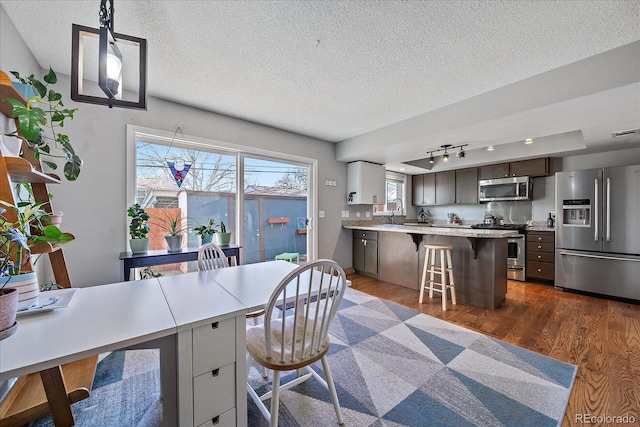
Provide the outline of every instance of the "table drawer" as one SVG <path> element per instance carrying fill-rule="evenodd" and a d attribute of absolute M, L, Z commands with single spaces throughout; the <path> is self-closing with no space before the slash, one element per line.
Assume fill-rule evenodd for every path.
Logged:
<path fill-rule="evenodd" d="M 555 272 L 555 265 L 552 263 L 538 262 L 532 261 L 528 262 L 526 268 L 528 277 L 536 278 L 553 281 Z"/>
<path fill-rule="evenodd" d="M 235 362 L 215 370 L 198 376 L 193 379 L 194 415 L 194 424 L 198 426 L 212 419 L 235 407 L 236 390 L 235 383 Z"/>
<path fill-rule="evenodd" d="M 553 232 L 527 232 L 526 236 L 528 236 L 526 238 L 528 242 L 538 242 L 549 243 L 553 244 L 555 236 Z"/>
<path fill-rule="evenodd" d="M 235 318 L 231 318 L 220 321 L 193 329 L 193 377 L 197 376 L 233 362 L 235 359 L 235 329 L 236 327 Z"/>
<path fill-rule="evenodd" d="M 236 414 L 236 410 L 237 409 L 233 408 L 212 419 L 207 421 L 199 426 L 197 427 L 234 427 L 237 425 Z"/>
<path fill-rule="evenodd" d="M 555 261 L 555 254 L 552 252 L 544 252 L 532 251 L 527 253 L 527 261 L 538 262 L 547 262 L 554 263 Z"/>
<path fill-rule="evenodd" d="M 535 251 L 544 252 L 549 252 L 553 253 L 554 251 L 554 244 L 552 243 L 534 242 L 527 242 L 527 252 L 537 252 Z"/>

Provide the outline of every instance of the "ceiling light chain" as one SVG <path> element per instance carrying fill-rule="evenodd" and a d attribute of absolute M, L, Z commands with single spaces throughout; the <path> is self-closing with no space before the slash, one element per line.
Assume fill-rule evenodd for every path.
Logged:
<path fill-rule="evenodd" d="M 434 153 L 436 154 L 442 151 L 445 151 L 442 157 L 443 161 L 448 161 L 449 157 L 448 149 L 454 150 L 458 148 L 461 150 L 455 155 L 460 158 L 465 158 L 466 152 L 462 149 L 469 144 L 454 145 L 448 144 L 440 145 L 441 149 L 429 150 L 428 152 L 430 156 L 429 159 L 429 163 L 432 164 L 435 162 Z"/>

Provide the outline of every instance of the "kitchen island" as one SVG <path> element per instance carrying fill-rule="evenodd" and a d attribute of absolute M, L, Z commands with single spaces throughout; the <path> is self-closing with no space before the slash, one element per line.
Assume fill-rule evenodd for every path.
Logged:
<path fill-rule="evenodd" d="M 457 302 L 493 309 L 497 308 L 505 298 L 507 285 L 507 238 L 519 235 L 517 231 L 473 229 L 462 227 L 434 227 L 418 225 L 414 226 L 391 224 L 379 224 L 377 225 L 349 225 L 342 228 L 354 230 L 354 239 L 362 232 L 373 231 L 378 233 L 378 278 L 383 281 L 404 286 L 418 290 L 420 285 L 422 270 L 425 254 L 424 244 L 448 245 L 453 247 L 452 256 Z"/>

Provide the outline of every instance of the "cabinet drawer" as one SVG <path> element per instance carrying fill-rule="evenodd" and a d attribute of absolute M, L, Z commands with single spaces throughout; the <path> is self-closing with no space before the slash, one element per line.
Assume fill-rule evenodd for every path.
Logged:
<path fill-rule="evenodd" d="M 235 381 L 235 364 L 231 363 L 213 371 L 198 376 L 193 379 L 194 417 L 194 424 L 198 426 L 206 422 L 211 420 L 236 406 L 235 401 L 236 394 Z"/>
<path fill-rule="evenodd" d="M 555 259 L 555 254 L 551 252 L 542 252 L 532 251 L 527 253 L 527 261 L 538 262 L 545 262 L 554 263 Z"/>
<path fill-rule="evenodd" d="M 527 241 L 529 242 L 533 242 L 554 243 L 554 233 L 548 232 L 527 232 Z"/>
<path fill-rule="evenodd" d="M 353 239 L 357 239 L 378 240 L 378 232 L 374 231 L 357 230 L 353 230 Z"/>
<path fill-rule="evenodd" d="M 527 268 L 527 276 L 546 280 L 554 280 L 554 273 L 555 265 L 552 263 L 538 262 L 532 261 L 527 263 L 526 270 Z"/>
<path fill-rule="evenodd" d="M 237 425 L 236 418 L 236 410 L 237 409 L 233 408 L 212 419 L 207 421 L 199 426 L 197 427 L 234 427 Z"/>
<path fill-rule="evenodd" d="M 543 252 L 554 252 L 554 244 L 552 243 L 534 242 L 527 242 L 527 252 L 534 252 L 538 251 Z"/>
<path fill-rule="evenodd" d="M 233 362 L 235 358 L 235 318 L 230 318 L 215 323 L 206 325 L 193 329 L 193 377 L 197 376 Z"/>

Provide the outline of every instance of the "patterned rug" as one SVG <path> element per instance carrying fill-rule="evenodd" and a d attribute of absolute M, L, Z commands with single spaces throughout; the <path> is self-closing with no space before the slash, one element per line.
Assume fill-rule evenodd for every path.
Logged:
<path fill-rule="evenodd" d="M 483 335 L 348 288 L 341 307 L 331 327 L 331 347 L 328 359 L 334 378 L 346 426 L 556 426 L 561 424 L 575 376 L 577 367 Z M 338 423 L 327 391 L 311 378 L 306 382 L 281 394 L 280 426 L 334 426 Z M 249 426 L 268 425 L 249 398 Z M 269 388 L 256 368 L 250 370 L 250 382 L 262 392 Z M 322 373 L 321 364 L 316 362 L 316 370 Z"/>
<path fill-rule="evenodd" d="M 331 330 L 332 343 L 328 359 L 334 378 L 346 427 L 445 426 L 558 426 L 562 422 L 577 367 L 506 343 L 348 288 Z M 162 415 L 159 394 L 158 352 L 154 350 L 112 352 L 103 356 L 98 366 L 92 397 L 73 405 L 78 426 L 159 426 Z M 280 426 L 338 426 L 328 392 L 314 380 L 310 380 L 281 394 Z M 248 426 L 268 426 L 252 401 L 248 398 Z M 250 382 L 262 392 L 269 388 L 256 368 L 250 370 Z M 51 418 L 47 417 L 30 424 L 34 426 L 53 426 Z M 314 368 L 323 375 L 319 361 Z M 284 382 L 292 374 L 283 376 Z"/>

